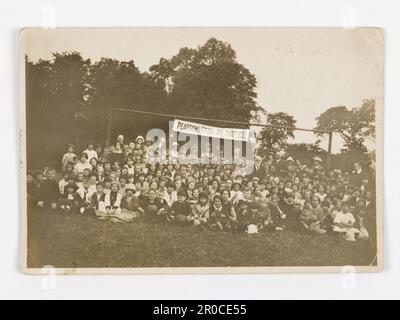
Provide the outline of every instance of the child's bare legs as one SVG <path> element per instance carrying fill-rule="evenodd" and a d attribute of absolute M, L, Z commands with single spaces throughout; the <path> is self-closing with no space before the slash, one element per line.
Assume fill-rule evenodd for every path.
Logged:
<path fill-rule="evenodd" d="M 324 229 L 322 229 L 319 225 L 315 225 L 317 226 L 314 226 L 313 231 L 319 234 L 325 234 L 328 232 Z"/>

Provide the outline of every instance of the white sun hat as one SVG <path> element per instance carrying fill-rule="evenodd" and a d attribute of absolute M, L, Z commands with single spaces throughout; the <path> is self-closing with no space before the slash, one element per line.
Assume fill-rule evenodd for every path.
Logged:
<path fill-rule="evenodd" d="M 136 143 L 139 139 L 142 139 L 143 142 L 145 140 L 143 136 L 140 135 L 138 136 L 137 137 L 135 140 Z"/>
<path fill-rule="evenodd" d="M 295 161 L 294 160 L 290 155 L 286 160 L 288 163 L 290 161 L 294 163 Z"/>
<path fill-rule="evenodd" d="M 256 225 L 252 224 L 250 224 L 249 226 L 248 224 L 247 231 L 246 230 L 247 234 L 254 234 L 258 233 L 258 229 Z"/>

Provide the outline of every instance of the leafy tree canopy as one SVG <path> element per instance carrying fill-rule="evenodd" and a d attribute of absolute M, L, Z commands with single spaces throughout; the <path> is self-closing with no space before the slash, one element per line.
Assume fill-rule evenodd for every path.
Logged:
<path fill-rule="evenodd" d="M 174 109 L 173 113 L 215 118 L 216 113 L 220 119 L 248 121 L 252 118 L 252 112 L 257 110 L 256 100 L 256 78 L 249 70 L 236 61 L 236 54 L 229 44 L 211 37 L 205 44 L 195 49 L 185 47 L 179 50 L 178 54 L 169 59 L 161 58 L 159 64 L 151 66 L 150 71 L 153 81 L 163 86 L 168 94 L 166 102 L 169 108 Z"/>
<path fill-rule="evenodd" d="M 262 155 L 266 155 L 270 153 L 275 154 L 279 152 L 281 153 L 286 151 L 287 147 L 287 142 L 289 138 L 294 138 L 294 132 L 293 128 L 295 127 L 296 121 L 293 116 L 283 112 L 276 113 L 272 113 L 268 114 L 267 121 L 267 125 L 273 126 L 275 127 L 267 127 L 260 132 L 261 144 L 258 152 Z"/>
<path fill-rule="evenodd" d="M 359 149 L 365 151 L 367 150 L 364 144 L 366 137 L 375 137 L 375 100 L 364 100 L 361 107 L 349 108 L 342 106 L 333 107 L 329 109 L 316 118 L 317 122 L 317 125 L 315 129 L 322 130 L 329 130 L 338 132 L 344 141 L 345 149 Z M 321 135 L 319 132 L 317 135 Z"/>

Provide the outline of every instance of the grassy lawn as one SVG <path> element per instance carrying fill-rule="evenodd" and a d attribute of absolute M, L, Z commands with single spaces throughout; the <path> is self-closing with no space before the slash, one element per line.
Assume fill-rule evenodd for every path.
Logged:
<path fill-rule="evenodd" d="M 59 268 L 144 267 L 194 267 L 259 266 L 330 266 L 353 265 L 369 265 L 375 257 L 375 246 L 370 242 L 360 242 L 350 243 L 331 235 L 285 232 L 267 232 L 253 235 L 212 232 L 207 230 L 196 230 L 192 228 L 172 225 L 153 225 L 140 222 L 124 223 L 112 223 L 85 216 L 48 213 L 30 212 L 28 220 L 28 267 L 35 268 L 51 265 Z"/>

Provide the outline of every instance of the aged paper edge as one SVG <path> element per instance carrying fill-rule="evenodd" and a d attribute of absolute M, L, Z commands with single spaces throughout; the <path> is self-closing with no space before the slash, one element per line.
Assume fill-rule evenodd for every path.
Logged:
<path fill-rule="evenodd" d="M 297 273 L 342 273 L 351 270 L 343 266 L 275 266 L 273 267 L 189 267 L 155 268 L 151 267 L 145 268 L 54 268 L 55 274 L 60 275 L 96 275 L 119 274 L 249 274 L 280 273 L 284 274 Z M 26 135 L 25 80 L 25 51 L 24 30 L 36 28 L 31 28 L 22 28 L 19 32 L 19 90 L 20 94 L 19 101 L 19 138 L 20 210 L 19 262 L 21 271 L 28 275 L 45 275 L 48 271 L 42 268 L 27 268 L 27 219 L 26 176 L 27 165 L 26 152 Z M 368 273 L 384 271 L 384 224 L 383 220 L 384 210 L 383 155 L 384 147 L 384 129 L 383 125 L 384 117 L 384 80 L 381 89 L 381 96 L 375 98 L 381 101 L 381 108 L 375 110 L 376 116 L 376 183 L 377 247 L 377 266 L 352 266 L 351 271 Z M 368 29 L 381 32 L 382 42 L 382 60 L 382 74 L 384 74 L 385 53 L 384 38 L 384 30 L 376 27 L 361 27 L 361 29 Z M 302 28 L 314 28 L 343 29 L 339 27 L 298 27 Z M 285 29 L 294 27 L 264 27 L 268 28 Z M 85 29 L 88 27 L 66 27 L 76 29 Z M 132 27 L 137 29 L 150 27 Z M 254 27 L 242 27 L 251 29 Z M 111 27 L 116 29 L 120 27 Z M 129 27 L 121 27 L 123 29 Z"/>

